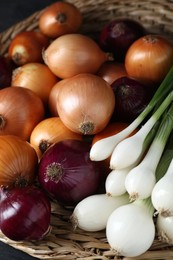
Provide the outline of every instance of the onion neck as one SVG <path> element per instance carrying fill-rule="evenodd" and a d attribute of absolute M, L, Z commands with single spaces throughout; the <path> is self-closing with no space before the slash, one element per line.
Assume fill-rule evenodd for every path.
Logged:
<path fill-rule="evenodd" d="M 51 144 L 51 143 L 48 142 L 48 140 L 41 140 L 41 142 L 39 144 L 39 150 L 40 150 L 42 154 L 46 151 Z"/>
<path fill-rule="evenodd" d="M 4 128 L 6 124 L 6 120 L 4 116 L 2 115 L 0 115 L 0 130 L 4 129 Z"/>
<path fill-rule="evenodd" d="M 48 179 L 53 181 L 57 183 L 58 181 L 59 183 L 59 181 L 63 175 L 64 172 L 62 166 L 58 163 L 54 162 L 50 164 L 47 168 L 46 172 L 46 176 Z"/>
<path fill-rule="evenodd" d="M 65 23 L 67 20 L 67 15 L 66 17 L 65 13 L 60 13 L 62 12 L 58 13 L 57 17 L 56 18 L 57 22 L 61 24 Z"/>

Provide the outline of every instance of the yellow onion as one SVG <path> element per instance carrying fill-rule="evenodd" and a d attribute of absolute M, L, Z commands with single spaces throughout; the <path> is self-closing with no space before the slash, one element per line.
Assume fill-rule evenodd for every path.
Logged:
<path fill-rule="evenodd" d="M 50 117 L 43 120 L 39 123 L 36 126 L 33 130 L 30 137 L 30 143 L 34 149 L 35 149 L 39 159 L 41 158 L 43 154 L 48 148 L 48 147 L 56 142 L 61 141 L 67 139 L 71 139 L 82 140 L 82 135 L 73 132 L 65 126 L 59 117 Z"/>
<path fill-rule="evenodd" d="M 95 41 L 88 37 L 84 35 L 78 34 L 67 34 L 59 37 L 54 40 L 43 52 L 43 57 L 44 61 L 55 75 L 62 79 L 71 77 L 81 73 L 91 73 L 95 74 L 98 70 L 102 63 L 108 59 L 107 55 L 103 52 Z"/>
<path fill-rule="evenodd" d="M 71 78 L 62 80 L 58 83 L 59 87 L 57 98 L 57 108 L 58 114 L 64 124 L 71 130 L 77 133 L 86 135 L 90 135 L 95 134 L 104 129 L 108 123 L 113 113 L 115 106 L 115 97 L 112 89 L 110 85 L 104 80 L 100 77 L 95 75 L 85 73 L 87 74 L 79 74 Z"/>

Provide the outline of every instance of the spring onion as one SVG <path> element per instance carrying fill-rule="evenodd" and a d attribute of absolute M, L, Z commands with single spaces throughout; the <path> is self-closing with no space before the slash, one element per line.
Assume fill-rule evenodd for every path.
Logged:
<path fill-rule="evenodd" d="M 145 156 L 140 163 L 129 172 L 127 176 L 125 181 L 125 185 L 127 192 L 128 192 L 131 199 L 132 200 L 140 199 L 144 199 L 150 196 L 155 185 L 156 181 L 156 170 L 162 155 L 171 132 L 173 128 L 173 102 L 167 112 L 168 113 L 165 113 L 157 132 Z"/>
<path fill-rule="evenodd" d="M 173 243 L 173 216 L 167 217 L 165 217 L 160 214 L 157 216 L 156 223 L 157 234 L 160 241 L 165 242 L 172 245 Z"/>
<path fill-rule="evenodd" d="M 92 147 L 90 151 L 90 159 L 94 161 L 100 161 L 105 159 L 109 157 L 112 153 L 117 144 L 128 136 L 143 122 L 146 117 L 153 109 L 153 108 L 164 100 L 168 94 L 173 88 L 173 67 L 172 67 L 156 91 L 149 103 L 142 112 L 130 125 L 120 132 L 115 135 L 108 137 L 102 139 L 96 142 Z"/>
<path fill-rule="evenodd" d="M 125 180 L 127 175 L 132 168 L 133 167 L 128 167 L 118 170 L 113 170 L 108 174 L 105 182 L 105 186 L 106 194 L 108 194 L 110 196 L 120 196 L 127 192 L 125 186 Z"/>
<path fill-rule="evenodd" d="M 152 202 L 153 204 L 158 213 L 165 217 L 172 216 L 173 216 L 173 205 L 172 201 L 173 193 L 173 159 L 172 159 L 168 168 L 168 169 L 165 174 L 155 185 L 152 191 L 152 196 L 151 194 Z"/>
<path fill-rule="evenodd" d="M 151 198 L 144 200 L 138 200 L 129 204 L 121 206 L 113 211 L 108 219 L 106 229 L 106 236 L 109 244 L 112 250 L 118 255 L 129 257 L 133 257 L 138 256 L 144 253 L 149 249 L 153 242 L 155 237 L 155 227 L 153 219 L 153 215 L 154 209 L 151 202 Z"/>
<path fill-rule="evenodd" d="M 76 205 L 74 209 L 71 217 L 71 221 L 74 228 L 78 227 L 86 231 L 93 231 L 91 232 L 99 231 L 105 229 L 107 221 L 108 218 L 113 211 L 114 210 L 119 207 L 119 206 L 124 205 L 129 203 L 128 195 L 127 194 L 121 195 L 123 196 L 112 197 L 108 196 L 105 194 L 96 194 L 85 198 Z"/>

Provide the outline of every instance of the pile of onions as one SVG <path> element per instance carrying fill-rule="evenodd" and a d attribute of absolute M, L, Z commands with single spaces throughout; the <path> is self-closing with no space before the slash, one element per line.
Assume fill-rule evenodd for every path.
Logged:
<path fill-rule="evenodd" d="M 38 158 L 41 158 L 43 154 L 49 147 L 50 146 L 56 142 L 67 139 L 71 139 L 82 140 L 82 135 L 73 132 L 64 125 L 59 117 L 50 117 L 43 120 L 39 123 L 36 126 L 33 130 L 30 137 L 30 143 L 34 148 L 37 152 Z"/>
<path fill-rule="evenodd" d="M 42 13 L 39 18 L 39 28 L 41 32 L 51 38 L 56 38 L 62 35 L 72 33 L 76 33 L 79 29 L 82 23 L 83 18 L 79 10 L 76 6 L 71 3 L 59 1 L 57 1 L 46 8 Z"/>
<path fill-rule="evenodd" d="M 19 33 L 11 40 L 8 51 L 8 56 L 9 56 L 11 60 L 13 60 L 16 65 L 20 66 L 30 62 L 43 62 L 42 54 L 42 50 L 48 46 L 50 42 L 48 37 L 43 34 L 43 33 L 39 31 L 35 31 L 31 30 L 32 31 L 23 31 Z"/>
<path fill-rule="evenodd" d="M 109 122 L 114 110 L 115 106 L 115 97 L 112 89 L 110 85 L 104 80 L 100 77 L 92 74 L 80 74 L 71 78 L 62 80 L 58 83 L 59 87 L 57 98 L 57 108 L 58 114 L 64 124 L 71 130 L 77 133 L 87 135 L 95 134 L 100 131 L 104 129 Z"/>
<path fill-rule="evenodd" d="M 87 142 L 71 139 L 60 141 L 54 144 L 47 149 L 43 155 L 39 163 L 38 176 L 39 182 L 49 195 L 56 199 L 59 202 L 68 205 L 74 205 L 84 198 L 97 192 L 100 185 L 101 176 L 100 172 L 100 168 L 98 163 L 90 160 L 89 155 L 90 150 L 90 146 Z"/>
<path fill-rule="evenodd" d="M 45 115 L 45 111 L 43 103 L 41 99 L 32 91 L 28 89 L 19 87 L 6 87 L 0 91 L 0 135 L 5 135 L 9 134 L 19 136 L 25 140 L 29 140 L 31 132 L 36 125 L 43 119 Z"/>
<path fill-rule="evenodd" d="M 11 190 L 6 190 L 0 187 L 0 227 L 3 234 L 10 239 L 17 241 L 24 241 L 41 240 L 49 232 L 50 228 L 50 222 L 51 210 L 50 201 L 44 192 L 40 189 L 32 186 L 29 186 L 24 188 L 15 188 Z"/>
<path fill-rule="evenodd" d="M 59 37 L 52 41 L 50 45 L 43 51 L 43 55 L 44 61 L 55 75 L 60 78 L 64 79 L 65 78 L 69 78 L 78 74 L 83 73 L 96 73 L 100 67 L 108 58 L 106 54 L 102 51 L 96 42 L 89 37 L 81 34 L 67 34 Z"/>
<path fill-rule="evenodd" d="M 11 85 L 14 86 L 23 87 L 32 90 L 35 94 L 39 96 L 45 105 L 47 105 L 49 94 L 52 88 L 57 82 L 59 80 L 50 70 L 45 64 L 39 63 L 28 63 L 15 69 L 13 72 Z"/>
<path fill-rule="evenodd" d="M 3 187 L 8 188 L 28 186 L 30 184 L 34 182 L 36 176 L 36 172 L 38 164 L 38 160 L 37 155 L 33 147 L 27 142 L 23 140 L 19 137 L 12 135 L 3 135 L 5 136 L 0 136 L 0 148 L 1 152 L 0 161 L 0 186 Z"/>

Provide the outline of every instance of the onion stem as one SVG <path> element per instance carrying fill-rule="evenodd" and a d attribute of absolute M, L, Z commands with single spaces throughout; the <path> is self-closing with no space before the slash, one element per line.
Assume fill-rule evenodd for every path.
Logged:
<path fill-rule="evenodd" d="M 141 124 L 148 114 L 152 111 L 155 106 L 161 104 L 168 94 L 173 88 L 173 67 L 171 67 L 171 68 L 162 82 L 156 91 L 152 98 L 148 104 L 139 116 L 126 128 L 117 134 L 109 137 L 107 137 L 96 142 L 92 147 L 90 151 L 90 159 L 94 161 L 100 161 L 105 159 L 109 157 L 112 153 L 117 144 L 129 135 Z"/>
<path fill-rule="evenodd" d="M 125 186 L 132 200 L 139 199 L 143 199 L 148 197 L 151 196 L 152 191 L 156 182 L 156 171 L 157 167 L 162 155 L 171 132 L 173 128 L 173 102 L 167 112 L 168 113 L 165 113 L 157 132 L 155 137 L 152 142 L 145 156 L 141 162 L 134 168 L 130 171 L 126 178 L 125 182 Z"/>

